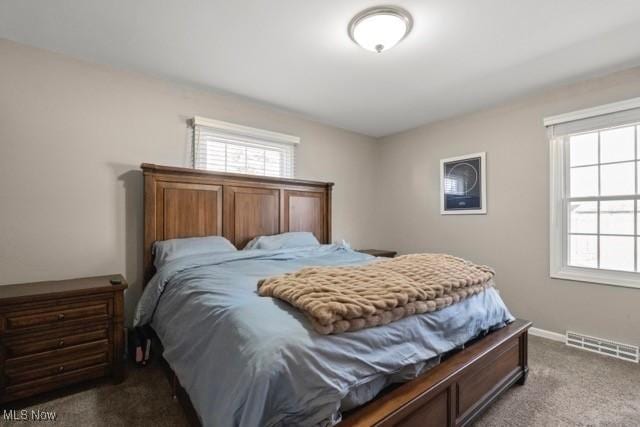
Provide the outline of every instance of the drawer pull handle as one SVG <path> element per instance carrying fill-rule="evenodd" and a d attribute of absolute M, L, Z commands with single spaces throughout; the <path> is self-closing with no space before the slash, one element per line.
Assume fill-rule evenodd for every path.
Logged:
<path fill-rule="evenodd" d="M 63 347 L 65 343 L 64 344 L 64 340 L 60 340 L 58 343 L 58 347 Z"/>
<path fill-rule="evenodd" d="M 64 320 L 65 316 L 64 313 L 59 313 L 58 316 L 58 320 Z"/>
<path fill-rule="evenodd" d="M 64 366 L 60 366 L 58 369 L 58 372 L 63 372 L 64 370 Z"/>

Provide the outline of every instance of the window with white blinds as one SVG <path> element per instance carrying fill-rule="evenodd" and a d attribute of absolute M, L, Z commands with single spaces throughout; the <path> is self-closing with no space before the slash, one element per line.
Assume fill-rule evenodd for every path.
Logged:
<path fill-rule="evenodd" d="M 192 120 L 193 154 L 193 166 L 198 169 L 203 169 L 215 171 L 291 178 L 295 176 L 295 155 L 296 145 L 300 142 L 298 137 L 200 117 L 196 117 Z"/>
<path fill-rule="evenodd" d="M 551 141 L 551 276 L 561 278 L 635 287 L 640 287 L 640 99 L 636 99 L 546 119 Z"/>

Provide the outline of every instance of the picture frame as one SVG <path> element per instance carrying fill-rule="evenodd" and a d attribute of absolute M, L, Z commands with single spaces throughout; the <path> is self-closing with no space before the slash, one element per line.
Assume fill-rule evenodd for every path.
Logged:
<path fill-rule="evenodd" d="M 440 210 L 442 215 L 481 214 L 487 214 L 486 191 L 486 152 L 480 152 L 471 154 L 443 159 L 440 160 Z"/>

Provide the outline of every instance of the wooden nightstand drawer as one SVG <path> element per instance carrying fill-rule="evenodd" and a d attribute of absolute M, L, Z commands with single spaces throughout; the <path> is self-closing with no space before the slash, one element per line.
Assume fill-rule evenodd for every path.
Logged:
<path fill-rule="evenodd" d="M 92 366 L 97 366 L 109 362 L 109 356 L 108 351 L 104 350 L 96 353 L 91 352 L 81 355 L 69 354 L 48 358 L 42 361 L 32 363 L 11 368 L 7 367 L 5 375 L 7 385 L 13 385 L 35 380 L 41 378 L 53 376 Z M 101 347 L 106 348 L 106 344 Z"/>
<path fill-rule="evenodd" d="M 61 324 L 66 321 L 91 318 L 94 319 L 108 319 L 111 313 L 111 299 L 105 299 L 103 300 L 60 304 L 44 309 L 33 309 L 29 310 L 12 312 L 5 314 L 6 327 L 5 328 L 7 332 L 19 330 L 20 329 L 46 325 Z"/>
<path fill-rule="evenodd" d="M 109 340 L 105 339 L 54 350 L 12 358 L 7 358 L 5 362 L 5 373 L 13 372 L 31 369 L 35 369 L 39 368 L 53 360 L 53 364 L 74 359 L 85 355 L 103 352 L 108 350 L 109 346 Z"/>
<path fill-rule="evenodd" d="M 109 364 L 104 363 L 97 366 L 93 366 L 51 376 L 32 381 L 17 384 L 6 387 L 3 392 L 3 401 L 9 401 L 34 395 L 43 392 L 59 388 L 67 385 L 98 378 L 111 374 L 111 368 Z"/>
<path fill-rule="evenodd" d="M 11 337 L 5 340 L 4 344 L 5 354 L 7 358 L 11 358 L 58 349 L 65 348 L 93 341 L 109 338 L 108 322 L 104 322 L 80 328 L 66 328 L 50 330 L 43 332 Z"/>

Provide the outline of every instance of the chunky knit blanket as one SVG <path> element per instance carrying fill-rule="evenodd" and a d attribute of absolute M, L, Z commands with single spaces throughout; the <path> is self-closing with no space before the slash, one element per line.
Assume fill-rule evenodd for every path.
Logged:
<path fill-rule="evenodd" d="M 482 291 L 490 285 L 495 272 L 489 267 L 476 265 L 468 261 L 447 254 L 412 254 L 359 266 L 335 267 L 309 267 L 290 274 L 261 280 L 258 284 L 258 291 L 261 296 L 278 298 L 296 307 L 309 317 L 315 330 L 322 334 L 334 334 L 387 324 L 410 315 L 435 311 Z"/>

